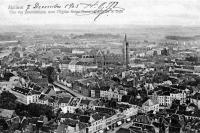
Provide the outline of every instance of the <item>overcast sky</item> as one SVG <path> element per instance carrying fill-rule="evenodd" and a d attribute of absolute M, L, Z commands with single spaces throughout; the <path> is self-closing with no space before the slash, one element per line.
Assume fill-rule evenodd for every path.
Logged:
<path fill-rule="evenodd" d="M 200 0 L 115 0 L 119 2 L 119 6 L 125 9 L 124 13 L 120 14 L 104 15 L 102 16 L 96 21 L 93 20 L 95 16 L 94 15 L 86 16 L 76 16 L 71 14 L 65 15 L 67 14 L 61 15 L 40 15 L 36 14 L 32 15 L 13 15 L 9 14 L 8 9 L 8 5 L 21 5 L 25 6 L 28 4 L 33 4 L 38 1 L 41 4 L 47 3 L 45 4 L 50 5 L 57 3 L 61 4 L 73 2 L 76 3 L 82 2 L 87 3 L 95 1 L 96 0 L 0 0 L 0 25 L 31 25 L 36 24 L 34 25 L 47 24 L 83 24 L 90 25 L 88 24 L 95 25 L 122 25 L 126 24 L 141 25 L 178 25 L 189 26 L 193 25 L 198 26 L 200 25 Z M 109 1 L 107 0 L 98 0 L 101 1 Z"/>

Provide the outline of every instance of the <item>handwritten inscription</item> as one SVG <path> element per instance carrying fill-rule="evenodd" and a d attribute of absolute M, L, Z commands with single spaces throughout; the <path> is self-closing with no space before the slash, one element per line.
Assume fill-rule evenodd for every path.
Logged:
<path fill-rule="evenodd" d="M 43 13 L 54 14 L 66 14 L 70 13 L 74 14 L 78 16 L 93 15 L 95 16 L 94 19 L 95 22 L 99 17 L 104 15 L 107 14 L 117 14 L 122 13 L 126 10 L 125 9 L 121 7 L 119 2 L 115 1 L 108 2 L 104 2 L 94 1 L 96 2 L 86 3 L 71 3 L 61 4 L 57 3 L 49 5 L 45 4 L 40 4 L 42 3 L 37 2 L 33 4 L 28 4 L 23 6 L 11 5 L 10 4 L 8 8 L 10 13 L 13 14 L 15 14 L 11 12 L 17 12 L 13 10 L 20 10 L 21 13 L 19 14 L 32 14 L 38 13 L 45 14 Z"/>

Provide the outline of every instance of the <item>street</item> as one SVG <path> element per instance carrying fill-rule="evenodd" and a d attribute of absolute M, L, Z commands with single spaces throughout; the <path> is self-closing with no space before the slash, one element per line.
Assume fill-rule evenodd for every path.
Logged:
<path fill-rule="evenodd" d="M 132 121 L 128 123 L 123 123 L 121 126 L 113 128 L 115 129 L 114 130 L 110 130 L 106 132 L 108 133 L 117 133 L 115 132 L 121 128 L 128 128 L 132 125 Z"/>
<path fill-rule="evenodd" d="M 86 97 L 82 95 L 81 94 L 76 92 L 72 90 L 66 86 L 60 83 L 56 82 L 53 83 L 53 84 L 60 87 L 65 90 L 69 92 L 71 94 L 72 94 L 77 97 L 82 98 L 80 97 L 86 98 L 90 100 L 94 100 L 94 99 L 90 97 Z"/>

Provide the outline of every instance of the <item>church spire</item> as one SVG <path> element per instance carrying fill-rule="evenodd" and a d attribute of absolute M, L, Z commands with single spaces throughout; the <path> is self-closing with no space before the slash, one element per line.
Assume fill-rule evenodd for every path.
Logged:
<path fill-rule="evenodd" d="M 124 41 L 127 42 L 127 37 L 125 33 Z"/>
<path fill-rule="evenodd" d="M 123 48 L 123 63 L 126 67 L 127 68 L 128 68 L 129 60 L 129 44 L 127 40 L 127 36 L 126 33 L 124 37 Z"/>

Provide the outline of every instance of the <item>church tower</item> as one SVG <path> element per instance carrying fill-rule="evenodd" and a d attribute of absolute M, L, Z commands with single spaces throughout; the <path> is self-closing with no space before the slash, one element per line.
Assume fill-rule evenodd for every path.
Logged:
<path fill-rule="evenodd" d="M 123 45 L 123 65 L 127 68 L 128 68 L 129 62 L 129 43 L 127 41 L 127 37 L 125 33 L 125 35 Z"/>

